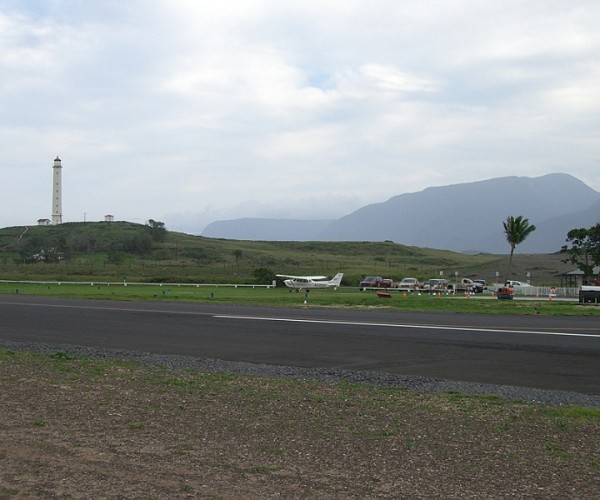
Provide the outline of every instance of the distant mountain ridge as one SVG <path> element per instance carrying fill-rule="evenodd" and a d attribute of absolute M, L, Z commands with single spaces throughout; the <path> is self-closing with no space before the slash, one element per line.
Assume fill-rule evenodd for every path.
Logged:
<path fill-rule="evenodd" d="M 538 228 L 519 247 L 519 252 L 536 253 L 548 253 L 558 251 L 565 242 L 567 232 L 576 227 L 589 227 L 600 222 L 600 194 L 570 174 L 554 173 L 535 178 L 511 176 L 469 183 L 427 188 L 422 191 L 395 196 L 384 202 L 368 205 L 334 221 L 313 221 L 262 219 L 239 219 L 235 221 L 218 221 L 208 226 L 203 232 L 203 236 L 237 239 L 309 241 L 380 241 L 389 240 L 406 245 L 469 252 L 507 253 L 507 245 L 501 224 L 510 215 L 522 215 Z"/>

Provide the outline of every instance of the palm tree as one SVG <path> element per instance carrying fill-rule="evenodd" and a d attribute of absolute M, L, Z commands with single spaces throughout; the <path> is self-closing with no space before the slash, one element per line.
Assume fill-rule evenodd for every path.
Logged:
<path fill-rule="evenodd" d="M 511 248 L 509 261 L 506 273 L 505 281 L 508 280 L 510 267 L 511 267 L 513 256 L 516 246 L 524 241 L 530 233 L 536 229 L 535 225 L 529 223 L 528 219 L 521 216 L 516 217 L 510 216 L 503 223 L 504 229 L 508 243 L 509 243 Z"/>

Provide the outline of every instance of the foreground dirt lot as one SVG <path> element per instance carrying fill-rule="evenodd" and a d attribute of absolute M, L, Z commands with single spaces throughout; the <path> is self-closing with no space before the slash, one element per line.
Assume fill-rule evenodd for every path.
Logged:
<path fill-rule="evenodd" d="M 74 359 L 62 353 L 47 356 L 0 351 L 0 498 L 194 498 L 372 498 L 376 497 L 449 498 L 479 497 L 596 498 L 600 489 L 600 410 L 584 409 L 552 409 L 459 394 L 421 395 L 395 389 L 251 377 L 181 373 L 135 364 Z"/>

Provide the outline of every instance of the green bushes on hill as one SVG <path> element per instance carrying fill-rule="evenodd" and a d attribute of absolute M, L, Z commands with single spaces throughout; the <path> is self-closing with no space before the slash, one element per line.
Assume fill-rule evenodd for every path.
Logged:
<path fill-rule="evenodd" d="M 87 280 L 121 281 L 125 276 L 130 281 L 200 283 L 264 283 L 275 274 L 320 275 L 332 276 L 338 272 L 345 272 L 343 286 L 356 286 L 365 275 L 380 275 L 397 280 L 409 276 L 424 280 L 442 275 L 450 279 L 457 277 L 485 278 L 490 282 L 497 281 L 496 272 L 505 269 L 508 256 L 487 254 L 469 255 L 440 250 L 411 247 L 391 242 L 273 242 L 214 239 L 168 231 L 161 222 L 151 220 L 147 225 L 124 222 L 101 222 L 69 223 L 53 226 L 13 227 L 0 229 L 0 279 Z M 546 255 L 515 255 L 512 268 L 513 279 L 525 280 L 527 271 L 535 284 L 558 285 L 557 274 L 573 267 L 561 261 L 561 254 Z"/>

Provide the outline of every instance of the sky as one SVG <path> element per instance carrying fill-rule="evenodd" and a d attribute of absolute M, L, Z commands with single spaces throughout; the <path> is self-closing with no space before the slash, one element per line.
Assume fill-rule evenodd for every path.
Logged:
<path fill-rule="evenodd" d="M 368 204 L 427 188 L 513 175 L 535 177 L 556 172 L 569 173 L 600 192 L 600 2 L 596 0 L 419 0 L 300 0 L 145 0 L 85 2 L 78 0 L 3 0 L 0 4 L 0 173 L 3 179 L 0 226 L 35 225 L 40 218 L 52 218 L 52 165 L 56 155 L 62 159 L 62 206 L 64 222 L 99 221 L 111 213 L 115 219 L 143 223 L 150 219 L 165 222 L 167 229 L 198 235 L 212 221 L 250 217 L 309 219 L 336 219 Z"/>

